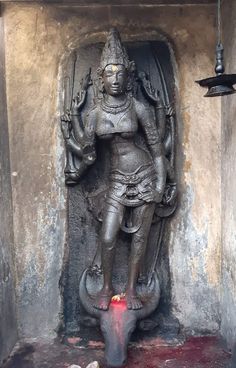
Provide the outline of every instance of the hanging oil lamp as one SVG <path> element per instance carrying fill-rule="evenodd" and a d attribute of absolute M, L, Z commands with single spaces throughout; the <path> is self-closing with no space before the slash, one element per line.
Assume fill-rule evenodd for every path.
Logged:
<path fill-rule="evenodd" d="M 236 92 L 233 86 L 236 82 L 236 74 L 224 74 L 225 69 L 224 66 L 224 50 L 223 45 L 221 39 L 221 0 L 218 0 L 217 10 L 218 10 L 217 22 L 218 34 L 218 39 L 216 47 L 216 63 L 215 70 L 216 76 L 196 81 L 200 86 L 208 88 L 208 92 L 203 97 L 211 97 L 222 96 L 232 94 Z"/>

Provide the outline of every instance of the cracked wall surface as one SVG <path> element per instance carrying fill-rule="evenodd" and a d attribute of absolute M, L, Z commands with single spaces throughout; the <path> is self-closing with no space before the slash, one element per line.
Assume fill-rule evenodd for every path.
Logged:
<path fill-rule="evenodd" d="M 221 328 L 221 332 L 228 342 L 230 348 L 236 347 L 236 254 L 236 194 L 235 190 L 236 186 L 236 167 L 235 163 L 236 151 L 236 95 L 231 95 L 222 98 L 222 169 L 221 173 L 222 177 L 222 273 L 221 296 L 221 313 L 222 317 Z M 223 21 L 223 39 L 225 47 L 226 73 L 236 73 L 236 21 L 235 17 L 236 9 L 236 2 L 231 0 L 223 2 Z"/>
<path fill-rule="evenodd" d="M 11 186 L 10 164 L 9 153 L 8 128 L 6 102 L 5 77 L 5 63 L 4 40 L 4 26 L 3 19 L 0 15 L 0 133 L 1 131 L 0 138 L 0 366 L 4 358 L 7 357 L 17 340 L 17 328 L 15 298 L 15 272 L 14 267 L 13 244 L 14 239 L 13 234 L 13 220 L 12 209 Z"/>

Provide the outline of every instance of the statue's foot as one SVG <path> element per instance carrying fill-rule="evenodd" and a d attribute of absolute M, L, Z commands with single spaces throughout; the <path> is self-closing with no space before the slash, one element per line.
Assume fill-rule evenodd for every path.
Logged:
<path fill-rule="evenodd" d="M 144 306 L 143 305 L 141 301 L 137 295 L 138 294 L 131 292 L 133 293 L 126 292 L 126 297 L 127 308 L 131 310 L 135 310 L 140 309 Z"/>
<path fill-rule="evenodd" d="M 102 291 L 98 293 L 95 298 L 93 306 L 97 309 L 107 311 L 109 307 L 113 293 L 112 291 L 108 291 L 100 290 Z"/>

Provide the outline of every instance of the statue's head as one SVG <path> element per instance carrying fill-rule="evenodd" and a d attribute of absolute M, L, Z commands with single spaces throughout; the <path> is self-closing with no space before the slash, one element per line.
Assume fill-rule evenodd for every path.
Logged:
<path fill-rule="evenodd" d="M 108 94 L 112 96 L 118 96 L 123 94 L 126 92 L 127 88 L 128 73 L 123 64 L 108 64 L 105 68 L 102 75 L 103 85 L 106 92 Z"/>
<path fill-rule="evenodd" d="M 107 40 L 102 53 L 100 65 L 98 69 L 98 74 L 102 81 L 105 92 L 110 95 L 114 96 L 118 96 L 125 93 L 130 87 L 130 74 L 134 71 L 135 67 L 134 62 L 130 62 L 127 54 L 126 50 L 122 44 L 119 33 L 115 28 L 112 28 L 108 35 Z"/>

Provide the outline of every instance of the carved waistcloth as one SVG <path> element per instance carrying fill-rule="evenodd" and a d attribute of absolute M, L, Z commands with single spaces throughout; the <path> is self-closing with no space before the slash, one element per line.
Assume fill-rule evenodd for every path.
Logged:
<path fill-rule="evenodd" d="M 142 198 L 144 194 L 154 190 L 156 186 L 156 172 L 154 168 L 152 163 L 145 165 L 143 165 L 133 172 L 131 173 L 124 173 L 118 170 L 112 170 L 110 177 L 110 185 L 107 197 L 107 200 L 112 199 L 126 206 L 132 207 L 136 207 L 141 205 L 145 203 L 145 202 Z"/>

